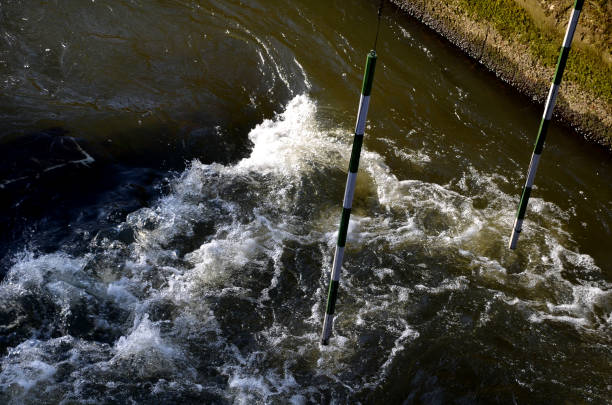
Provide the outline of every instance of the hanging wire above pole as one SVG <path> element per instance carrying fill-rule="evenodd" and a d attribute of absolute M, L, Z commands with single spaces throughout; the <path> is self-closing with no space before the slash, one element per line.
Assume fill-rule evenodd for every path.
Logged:
<path fill-rule="evenodd" d="M 377 26 L 374 44 L 373 46 L 373 50 L 376 51 L 378 36 L 379 38 L 380 25 L 383 8 L 384 4 L 384 0 L 381 0 L 380 3 L 378 10 L 378 15 Z"/>

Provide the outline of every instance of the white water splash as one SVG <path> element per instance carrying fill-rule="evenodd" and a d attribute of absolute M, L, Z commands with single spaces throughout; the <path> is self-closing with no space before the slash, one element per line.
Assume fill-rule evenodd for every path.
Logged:
<path fill-rule="evenodd" d="M 469 169 L 457 182 L 444 185 L 406 178 L 399 179 L 379 154 L 364 150 L 349 237 L 333 346 L 322 348 L 317 344 L 328 269 L 335 241 L 340 202 L 330 197 L 331 187 L 343 188 L 351 137 L 341 138 L 339 129 L 323 130 L 318 126 L 316 103 L 304 94 L 291 100 L 281 114 L 256 126 L 248 135 L 254 146 L 251 155 L 232 166 L 194 162 L 172 182 L 172 191 L 150 207 L 131 213 L 119 228 L 133 231 L 134 242 L 94 241 L 104 248 L 103 255 L 85 254 L 77 259 L 61 252 L 43 255 L 28 254 L 16 262 L 0 287 L 0 297 L 17 305 L 21 295 L 47 296 L 60 308 L 59 315 L 36 327 L 44 340 L 23 343 L 3 359 L 0 386 L 14 393 L 13 398 L 29 395 L 50 381 L 64 361 L 75 370 L 63 378 L 70 398 L 79 398 L 83 377 L 102 376 L 117 388 L 128 374 L 140 380 L 157 378 L 157 393 L 178 386 L 190 393 L 206 392 L 236 403 L 273 402 L 305 403 L 320 400 L 321 386 L 305 384 L 299 367 L 307 367 L 316 378 L 346 396 L 379 386 L 422 333 L 409 320 L 419 299 L 464 293 L 475 283 L 491 291 L 492 299 L 521 309 L 529 322 L 566 322 L 595 332 L 610 325 L 610 287 L 603 282 L 567 282 L 560 273 L 572 267 L 599 277 L 601 272 L 590 257 L 565 248 L 565 212 L 545 201 L 534 199 L 531 227 L 544 220 L 554 228 L 544 241 L 524 239 L 528 256 L 523 262 L 502 252 L 513 216 L 513 199 L 499 189 L 504 180 Z M 109 307 L 126 315 L 115 319 L 101 312 L 96 324 L 101 333 L 115 333 L 113 342 L 88 345 L 78 339 L 63 343 L 44 337 L 44 329 L 68 320 L 83 303 L 94 311 Z M 365 346 L 379 335 L 378 356 L 360 378 L 344 382 L 337 374 L 358 364 L 361 338 Z M 437 262 L 452 256 L 461 264 L 440 279 L 430 277 L 441 267 Z M 225 386 L 202 380 L 197 367 L 214 371 L 228 382 Z M 554 302 L 533 292 L 539 285 L 556 293 Z M 484 209 L 475 207 L 475 200 L 485 195 L 490 197 Z M 421 275 L 417 282 L 406 282 L 407 272 Z M 291 316 L 285 315 L 284 300 L 292 300 Z M 229 303 L 240 309 L 242 318 L 235 319 Z M 489 321 L 485 312 L 479 324 L 483 328 Z M 306 263 L 291 261 L 292 255 Z M 296 256 L 304 248 L 306 256 Z"/>

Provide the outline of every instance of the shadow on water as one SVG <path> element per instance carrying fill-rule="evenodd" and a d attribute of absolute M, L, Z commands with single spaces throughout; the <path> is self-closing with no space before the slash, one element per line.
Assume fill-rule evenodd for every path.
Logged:
<path fill-rule="evenodd" d="M 163 191 L 167 174 L 184 169 L 186 162 L 196 159 L 204 163 L 230 164 L 248 155 L 250 146 L 247 134 L 254 123 L 245 121 L 227 125 L 203 124 L 194 120 L 176 124 L 126 130 L 111 134 L 106 140 L 77 138 L 64 128 L 56 127 L 28 134 L 3 137 L 0 154 L 0 228 L 8 230 L 0 236 L 0 277 L 4 277 L 16 254 L 25 247 L 44 253 L 55 251 L 60 246 L 71 246 L 75 253 L 81 250 L 96 233 L 121 223 L 129 213 L 146 206 Z"/>

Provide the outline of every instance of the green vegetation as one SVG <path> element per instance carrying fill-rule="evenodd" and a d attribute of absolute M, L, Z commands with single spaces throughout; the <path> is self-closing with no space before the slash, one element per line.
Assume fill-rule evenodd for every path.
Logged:
<path fill-rule="evenodd" d="M 499 32 L 507 37 L 517 37 L 519 41 L 528 45 L 532 55 L 548 67 L 554 68 L 559 54 L 563 38 L 554 29 L 544 30 L 537 25 L 526 11 L 513 0 L 482 1 L 478 0 L 459 0 L 474 19 L 490 21 Z M 583 47 L 573 46 L 570 55 L 565 72 L 565 79 L 574 82 L 588 90 L 607 103 L 612 103 L 612 68 L 609 64 L 602 61 L 600 54 L 590 47 Z M 593 5 L 597 6 L 601 1 L 595 0 Z"/>

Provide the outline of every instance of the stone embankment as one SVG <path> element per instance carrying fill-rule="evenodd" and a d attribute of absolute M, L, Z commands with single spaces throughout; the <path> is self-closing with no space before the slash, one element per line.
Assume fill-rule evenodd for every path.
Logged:
<path fill-rule="evenodd" d="M 391 0 L 398 6 L 439 33 L 496 74 L 500 78 L 540 103 L 544 103 L 553 76 L 557 57 L 574 2 L 569 0 Z M 612 149 L 612 2 L 605 0 L 586 0 L 582 12 L 555 110 L 555 118 L 574 128 L 585 137 Z"/>

